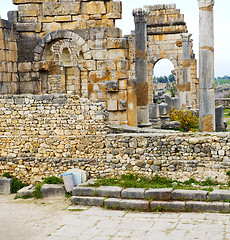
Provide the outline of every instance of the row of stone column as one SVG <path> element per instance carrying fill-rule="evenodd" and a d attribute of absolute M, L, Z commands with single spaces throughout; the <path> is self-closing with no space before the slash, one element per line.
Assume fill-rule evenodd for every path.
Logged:
<path fill-rule="evenodd" d="M 199 107 L 200 131 L 205 131 L 210 132 L 215 131 L 215 107 L 214 84 L 214 39 L 213 16 L 213 12 L 214 0 L 198 0 L 199 6 L 200 29 L 199 52 Z M 139 8 L 133 10 L 133 14 L 135 23 L 135 65 L 137 100 L 137 121 L 139 126 L 149 126 L 148 98 L 148 68 L 147 45 L 147 21 L 149 13 L 147 10 Z M 190 41 L 191 34 L 185 33 L 181 34 L 182 40 L 183 61 L 181 93 L 180 94 L 182 108 L 191 105 L 190 96 L 191 68 L 190 46 L 191 40 Z"/>

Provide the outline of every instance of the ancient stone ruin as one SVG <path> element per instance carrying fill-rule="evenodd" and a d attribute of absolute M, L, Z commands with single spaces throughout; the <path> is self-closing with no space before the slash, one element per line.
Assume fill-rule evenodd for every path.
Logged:
<path fill-rule="evenodd" d="M 13 3 L 18 5 L 18 11 L 9 12 L 7 20 L 0 20 L 0 142 L 0 173 L 10 171 L 13 175 L 30 182 L 35 182 L 45 176 L 57 175 L 71 168 L 80 168 L 89 172 L 90 177 L 103 176 L 117 176 L 124 173 L 133 172 L 150 176 L 156 173 L 176 179 L 185 180 L 192 176 L 200 180 L 209 177 L 220 180 L 226 181 L 225 171 L 230 167 L 229 150 L 230 138 L 228 134 L 217 135 L 187 134 L 168 131 L 134 128 L 138 126 L 149 126 L 149 105 L 153 106 L 150 115 L 167 114 L 167 103 L 157 107 L 153 100 L 153 73 L 155 64 L 161 59 L 167 58 L 174 64 L 178 98 L 173 102 L 180 108 L 198 108 L 200 91 L 200 109 L 202 130 L 215 131 L 212 98 L 210 102 L 210 114 L 206 109 L 206 104 L 212 96 L 212 76 L 212 61 L 206 61 L 210 66 L 201 66 L 200 70 L 203 74 L 200 85 L 197 76 L 197 62 L 193 53 L 191 36 L 188 32 L 184 17 L 174 4 L 155 5 L 133 10 L 136 31 L 127 36 L 122 36 L 122 31 L 115 26 L 115 20 L 122 18 L 122 5 L 121 1 L 95 0 L 63 1 L 25 0 L 13 0 Z M 201 59 L 212 59 L 213 55 L 212 40 L 205 42 L 206 35 L 200 38 Z M 200 24 L 212 24 L 206 22 L 212 12 L 212 1 L 200 0 L 200 9 L 203 19 Z"/>

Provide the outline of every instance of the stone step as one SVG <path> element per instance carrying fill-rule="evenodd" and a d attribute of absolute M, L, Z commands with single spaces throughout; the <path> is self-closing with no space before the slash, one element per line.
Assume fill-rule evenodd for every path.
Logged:
<path fill-rule="evenodd" d="M 142 199 L 149 200 L 172 201 L 226 201 L 230 200 L 230 190 L 215 190 L 211 192 L 200 190 L 187 190 L 168 188 L 150 189 L 146 190 L 143 188 L 127 188 L 125 189 L 120 187 L 114 186 L 101 186 L 97 188 L 95 187 L 88 187 L 80 186 L 74 188 L 72 192 L 72 196 L 94 196 L 115 198 L 130 199 Z"/>
<path fill-rule="evenodd" d="M 131 199 L 109 198 L 98 197 L 78 196 L 71 197 L 71 204 L 90 206 L 98 206 L 113 209 L 120 209 L 146 211 L 175 211 L 204 212 L 230 212 L 230 203 L 218 202 L 212 202 L 190 201 L 150 201 L 139 199 Z"/>

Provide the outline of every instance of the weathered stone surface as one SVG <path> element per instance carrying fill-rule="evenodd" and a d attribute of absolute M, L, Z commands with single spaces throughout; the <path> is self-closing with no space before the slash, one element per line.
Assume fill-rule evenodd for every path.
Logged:
<path fill-rule="evenodd" d="M 17 191 L 17 196 L 21 198 L 25 196 L 33 197 L 34 192 L 34 188 L 36 188 L 32 185 L 28 185 L 30 186 L 27 186 Z"/>
<path fill-rule="evenodd" d="M 78 186 L 80 187 L 75 187 L 72 191 L 72 195 L 75 196 L 95 196 L 96 190 L 96 188 L 92 187 L 82 187 Z"/>
<path fill-rule="evenodd" d="M 152 210 L 157 210 L 161 209 L 165 211 L 184 211 L 185 209 L 185 202 L 174 201 L 170 202 L 156 201 L 152 201 L 150 204 L 151 211 Z"/>
<path fill-rule="evenodd" d="M 159 188 L 161 189 L 150 189 L 145 191 L 145 199 L 150 199 L 154 200 L 167 201 L 172 199 L 172 193 L 173 189 L 171 188 L 161 188 L 163 189 Z"/>
<path fill-rule="evenodd" d="M 65 196 L 66 191 L 65 190 L 64 186 L 63 185 L 53 184 L 44 184 L 41 188 L 40 190 L 41 192 L 42 197 L 61 197 Z"/>
<path fill-rule="evenodd" d="M 102 197 L 88 197 L 78 196 L 75 196 L 71 197 L 71 203 L 74 204 L 80 205 L 95 206 L 100 206 L 102 207 L 104 203 L 103 204 L 104 198 Z"/>
<path fill-rule="evenodd" d="M 229 211 L 229 207 L 228 203 L 227 205 L 223 203 L 219 202 L 186 202 L 186 209 L 189 211 L 204 211 L 223 212 L 227 212 Z"/>
<path fill-rule="evenodd" d="M 138 209 L 143 210 L 148 210 L 149 208 L 149 203 L 148 201 L 140 200 L 127 200 L 123 199 L 119 201 L 119 208 L 123 209 L 127 209 L 138 210 Z"/>
<path fill-rule="evenodd" d="M 121 198 L 132 199 L 144 199 L 145 195 L 145 190 L 141 188 L 127 188 L 123 190 L 122 190 L 121 194 Z"/>
<path fill-rule="evenodd" d="M 230 200 L 230 190 L 215 190 L 211 192 L 210 192 L 208 196 L 208 199 L 216 201 L 219 201 Z"/>
<path fill-rule="evenodd" d="M 121 194 L 121 192 L 123 188 L 114 186 L 102 186 L 96 189 L 96 195 L 100 196 L 105 197 L 120 198 Z"/>
<path fill-rule="evenodd" d="M 4 178 L 0 178 L 0 194 L 2 194 L 6 195 L 11 193 L 11 187 L 13 179 L 11 179 L 3 177 Z"/>
<path fill-rule="evenodd" d="M 172 199 L 175 200 L 195 200 L 193 201 L 206 200 L 207 198 L 208 193 L 207 191 L 197 190 L 174 190 L 172 193 Z"/>

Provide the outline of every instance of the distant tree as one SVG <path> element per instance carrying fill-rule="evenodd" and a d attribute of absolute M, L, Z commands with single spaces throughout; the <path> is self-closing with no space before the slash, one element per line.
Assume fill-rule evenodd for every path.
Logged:
<path fill-rule="evenodd" d="M 168 78 L 169 82 L 174 82 L 175 80 L 175 76 L 172 74 L 170 74 Z"/>

